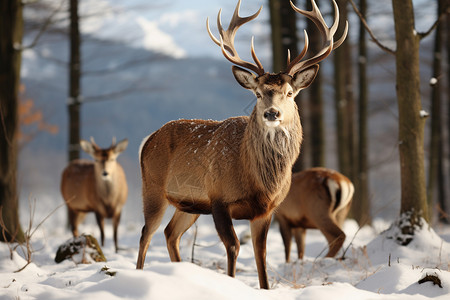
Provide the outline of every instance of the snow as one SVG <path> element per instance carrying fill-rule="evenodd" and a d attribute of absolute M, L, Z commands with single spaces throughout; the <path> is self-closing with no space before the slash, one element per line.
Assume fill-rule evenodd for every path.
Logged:
<path fill-rule="evenodd" d="M 421 118 L 425 118 L 429 116 L 429 113 L 428 112 L 424 110 L 420 110 L 420 116 Z"/>
<path fill-rule="evenodd" d="M 151 243 L 143 270 L 135 270 L 141 224 L 137 223 L 121 224 L 119 230 L 119 243 L 121 250 L 115 254 L 110 225 L 107 221 L 104 253 L 108 260 L 106 263 L 76 264 L 71 260 L 56 264 L 54 258 L 58 246 L 71 237 L 69 231 L 51 217 L 44 222 L 31 238 L 33 249 L 32 262 L 19 272 L 14 272 L 27 264 L 22 248 L 18 247 L 10 260 L 10 250 L 7 244 L 0 243 L 0 299 L 218 299 L 324 299 L 331 297 L 335 300 L 342 299 L 449 299 L 450 289 L 450 226 L 439 226 L 436 231 L 427 227 L 417 233 L 414 240 L 406 247 L 397 245 L 389 236 L 389 230 L 380 232 L 389 227 L 389 222 L 377 219 L 372 227 L 366 226 L 360 229 L 354 220 L 347 220 L 343 227 L 347 237 L 344 248 L 346 252 L 344 260 L 322 257 L 326 251 L 326 241 L 318 230 L 308 230 L 306 240 L 306 251 L 304 260 L 285 264 L 283 247 L 277 224 L 273 224 L 269 232 L 267 256 L 270 290 L 260 290 L 251 242 L 242 244 L 237 263 L 236 279 L 226 275 L 226 252 L 215 231 L 211 216 L 201 216 L 197 222 L 183 237 L 180 244 L 182 263 L 171 263 L 166 249 L 163 230 L 172 214 L 167 214 Z M 249 222 L 239 221 L 234 223 L 237 236 L 246 236 Z M 418 281 L 428 275 L 436 275 L 441 280 L 442 288 L 429 281 L 419 285 Z M 79 228 L 98 237 L 98 229 L 95 224 L 87 222 Z M 197 238 L 192 249 L 196 229 Z M 194 264 L 190 261 L 193 252 Z M 293 247 L 292 257 L 297 248 Z"/>

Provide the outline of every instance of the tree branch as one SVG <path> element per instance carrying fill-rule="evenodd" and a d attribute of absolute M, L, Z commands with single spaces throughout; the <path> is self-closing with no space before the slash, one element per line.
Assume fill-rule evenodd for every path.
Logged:
<path fill-rule="evenodd" d="M 369 34 L 371 37 L 373 42 L 381 48 L 382 50 L 387 52 L 393 55 L 395 55 L 396 51 L 384 45 L 377 39 L 364 18 L 355 4 L 353 0 L 349 0 L 356 14 L 358 15 L 366 30 Z"/>
<path fill-rule="evenodd" d="M 131 93 L 131 92 L 147 90 L 148 89 L 139 88 L 139 84 L 142 82 L 136 82 L 125 88 L 124 89 L 113 92 L 106 94 L 91 96 L 83 98 L 82 102 L 85 103 L 90 103 L 103 101 L 112 100 L 122 97 L 124 95 Z M 149 89 L 152 91 L 164 90 L 164 87 L 151 87 Z"/>
<path fill-rule="evenodd" d="M 16 50 L 23 51 L 35 47 L 41 37 L 45 32 L 49 26 L 52 22 L 53 17 L 60 11 L 64 3 L 62 0 L 58 8 L 55 9 L 51 14 L 45 21 L 41 28 L 33 40 L 30 45 L 17 48 Z"/>
<path fill-rule="evenodd" d="M 436 28 L 439 24 L 439 23 L 443 21 L 448 14 L 450 14 L 450 7 L 447 3 L 447 7 L 446 9 L 444 8 L 442 12 L 438 18 L 434 23 L 426 32 L 418 33 L 418 35 L 420 39 L 421 40 L 431 34 Z"/>

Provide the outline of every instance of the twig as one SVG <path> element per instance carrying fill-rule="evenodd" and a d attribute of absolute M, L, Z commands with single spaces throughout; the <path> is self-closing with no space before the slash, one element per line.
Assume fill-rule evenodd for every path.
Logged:
<path fill-rule="evenodd" d="M 383 50 L 393 55 L 397 54 L 396 53 L 396 51 L 384 45 L 377 39 L 359 10 L 355 4 L 353 0 L 349 0 L 356 14 L 358 15 L 366 30 L 369 34 L 374 42 Z"/>
<path fill-rule="evenodd" d="M 191 256 L 191 263 L 194 263 L 194 250 L 196 245 L 196 241 L 198 229 L 197 223 L 195 221 L 194 225 L 195 225 L 193 241 L 192 245 Z"/>
<path fill-rule="evenodd" d="M 55 213 L 55 211 L 65 204 L 66 203 L 63 203 L 59 205 L 54 209 L 33 229 L 33 221 L 35 213 L 36 204 L 36 198 L 34 201 L 34 205 L 32 205 L 31 201 L 29 201 L 30 217 L 28 228 L 25 233 L 25 251 L 22 247 L 23 252 L 26 257 L 27 262 L 23 267 L 13 272 L 16 273 L 20 272 L 23 270 L 32 262 L 32 256 L 35 251 L 32 249 L 31 240 L 32 237 L 36 231 L 49 217 Z"/>
<path fill-rule="evenodd" d="M 15 49 L 21 51 L 33 48 L 38 42 L 42 35 L 44 34 L 48 27 L 52 22 L 53 17 L 60 11 L 65 1 L 61 1 L 61 2 L 58 8 L 55 9 L 45 21 L 43 25 L 33 40 L 30 45 L 22 47 L 15 47 Z"/>

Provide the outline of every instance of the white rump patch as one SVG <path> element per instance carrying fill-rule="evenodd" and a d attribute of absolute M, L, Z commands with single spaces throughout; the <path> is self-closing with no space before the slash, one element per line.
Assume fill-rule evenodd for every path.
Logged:
<path fill-rule="evenodd" d="M 141 156 L 142 150 L 149 137 L 151 136 L 151 134 L 147 136 L 146 136 L 142 141 L 140 145 L 138 154 L 139 156 L 139 163 L 141 163 Z"/>
<path fill-rule="evenodd" d="M 340 187 L 338 183 L 334 180 L 330 178 L 327 179 L 327 184 L 331 198 L 331 207 L 333 208 L 335 205 L 337 200 L 336 197 L 336 191 L 339 190 Z M 338 206 L 335 211 L 339 210 L 341 206 L 340 204 L 339 208 Z"/>

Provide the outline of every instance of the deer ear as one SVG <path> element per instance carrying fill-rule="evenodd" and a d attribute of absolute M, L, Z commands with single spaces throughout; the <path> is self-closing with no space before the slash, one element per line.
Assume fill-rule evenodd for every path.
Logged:
<path fill-rule="evenodd" d="M 254 74 L 246 70 L 236 66 L 232 66 L 232 71 L 235 78 L 239 84 L 243 87 L 247 89 L 253 90 L 257 86 L 256 77 Z"/>
<path fill-rule="evenodd" d="M 85 140 L 80 140 L 80 145 L 82 149 L 82 150 L 91 155 L 93 155 L 95 151 L 95 150 L 92 144 L 89 142 Z"/>
<path fill-rule="evenodd" d="M 127 148 L 128 144 L 128 139 L 125 139 L 123 140 L 118 143 L 117 144 L 114 148 L 114 152 L 117 154 L 121 153 L 122 152 Z"/>
<path fill-rule="evenodd" d="M 300 90 L 307 88 L 311 83 L 312 83 L 315 78 L 317 74 L 319 69 L 319 65 L 317 64 L 316 64 L 304 70 L 298 71 L 300 72 L 295 73 L 292 79 L 292 85 L 297 94 Z"/>

